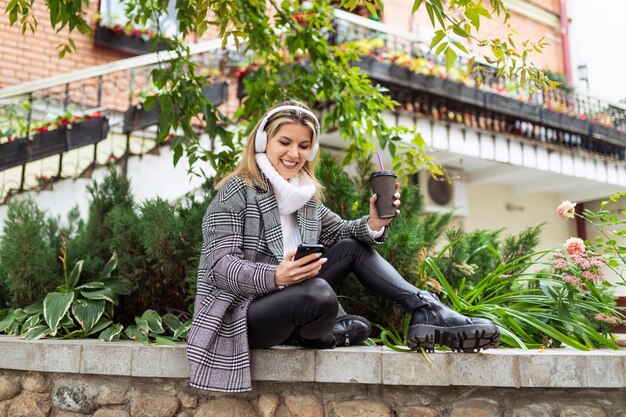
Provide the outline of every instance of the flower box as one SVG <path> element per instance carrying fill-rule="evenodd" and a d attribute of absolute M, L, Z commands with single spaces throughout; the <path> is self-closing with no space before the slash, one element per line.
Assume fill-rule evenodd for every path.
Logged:
<path fill-rule="evenodd" d="M 521 116 L 524 103 L 522 102 L 503 95 L 492 93 L 487 92 L 485 95 L 485 108 L 495 112 L 513 116 Z"/>
<path fill-rule="evenodd" d="M 240 77 L 242 78 L 238 78 L 237 87 L 237 93 L 236 95 L 238 99 L 241 99 L 247 96 L 247 94 L 244 81 L 245 77 Z"/>
<path fill-rule="evenodd" d="M 228 80 L 223 80 L 211 84 L 207 86 L 202 89 L 204 95 L 214 106 L 218 106 L 227 101 L 228 99 Z"/>
<path fill-rule="evenodd" d="M 412 71 L 404 67 L 394 64 L 390 66 L 390 71 L 389 75 L 392 79 L 392 81 L 397 82 L 404 84 L 409 83 L 411 77 Z"/>
<path fill-rule="evenodd" d="M 521 114 L 520 112 L 520 117 L 528 121 L 540 123 L 542 120 L 542 108 L 537 105 L 526 103 L 522 103 Z"/>
<path fill-rule="evenodd" d="M 568 126 L 564 126 L 562 122 L 564 114 L 546 109 L 542 109 L 542 118 L 541 122 L 546 125 L 552 127 L 562 129 L 563 127 L 566 131 Z"/>
<path fill-rule="evenodd" d="M 485 104 L 485 92 L 473 87 L 468 86 L 464 84 L 454 83 L 460 86 L 458 90 L 458 95 L 456 99 L 464 103 L 479 107 L 483 107 Z"/>
<path fill-rule="evenodd" d="M 373 78 L 379 80 L 390 80 L 390 75 L 392 64 L 388 62 L 375 59 L 372 59 L 369 71 L 369 75 Z"/>
<path fill-rule="evenodd" d="M 583 135 L 590 135 L 590 129 L 591 129 L 589 121 L 575 117 L 563 114 L 561 120 L 564 129 L 569 131 Z"/>
<path fill-rule="evenodd" d="M 447 96 L 447 92 L 445 87 L 446 79 L 432 76 L 426 76 L 426 87 L 428 92 L 434 95 L 443 96 Z"/>
<path fill-rule="evenodd" d="M 372 63 L 375 59 L 371 57 L 367 56 L 360 56 L 358 60 L 354 61 L 352 61 L 352 65 L 362 69 L 364 71 L 369 73 Z"/>
<path fill-rule="evenodd" d="M 29 156 L 29 160 L 36 160 L 63 153 L 67 150 L 67 142 L 66 138 L 67 130 L 67 126 L 62 126 L 46 132 L 38 133 L 33 136 Z"/>
<path fill-rule="evenodd" d="M 133 131 L 144 129 L 153 125 L 158 124 L 160 112 L 161 112 L 160 103 L 157 101 L 154 107 L 149 110 L 144 109 L 142 104 L 131 106 L 124 114 L 124 120 L 123 133 L 129 133 Z"/>
<path fill-rule="evenodd" d="M 68 129 L 67 142 L 67 150 L 75 149 L 80 147 L 94 144 L 106 138 L 108 134 L 109 127 L 108 122 L 108 118 L 104 117 L 94 117 L 72 125 L 70 129 Z"/>
<path fill-rule="evenodd" d="M 0 144 L 0 171 L 22 165 L 28 162 L 28 154 L 27 150 L 28 142 L 25 138 L 13 140 L 14 141 Z"/>
<path fill-rule="evenodd" d="M 606 141 L 615 144 L 626 145 L 626 135 L 620 132 L 614 128 L 596 124 L 590 124 L 590 133 L 594 138 Z"/>
<path fill-rule="evenodd" d="M 425 91 L 427 86 L 427 78 L 424 74 L 411 72 L 413 73 L 410 74 L 409 83 L 410 85 L 413 89 L 421 91 Z"/>
<path fill-rule="evenodd" d="M 98 25 L 95 30 L 94 41 L 96 45 L 110 48 L 122 51 L 134 55 L 138 55 L 158 51 L 165 50 L 166 46 L 162 44 L 157 44 L 154 50 L 151 50 L 149 40 L 145 40 L 139 36 L 135 36 L 117 32 L 113 29 L 108 27 Z"/>

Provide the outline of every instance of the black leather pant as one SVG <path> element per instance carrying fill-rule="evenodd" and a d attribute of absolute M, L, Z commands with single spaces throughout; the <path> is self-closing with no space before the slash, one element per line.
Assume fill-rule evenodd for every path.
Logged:
<path fill-rule="evenodd" d="M 367 244 L 354 239 L 345 239 L 332 246 L 325 256 L 328 260 L 321 269 L 319 278 L 314 278 L 256 298 L 250 305 L 247 318 L 249 347 L 254 348 L 266 348 L 284 343 L 295 331 L 300 338 L 317 343 L 324 344 L 332 343 L 333 338 L 331 333 L 337 317 L 338 301 L 333 288 L 352 271 L 361 284 L 371 292 L 398 304 L 410 312 L 423 305 L 423 301 L 417 296 L 418 289 L 404 280 L 391 265 Z"/>

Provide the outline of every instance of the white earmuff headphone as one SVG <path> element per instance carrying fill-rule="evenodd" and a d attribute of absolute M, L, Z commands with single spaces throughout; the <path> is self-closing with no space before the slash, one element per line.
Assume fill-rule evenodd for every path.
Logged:
<path fill-rule="evenodd" d="M 319 146 L 320 128 L 319 121 L 313 113 L 307 109 L 299 106 L 287 105 L 279 106 L 269 111 L 261 121 L 256 132 L 255 141 L 255 150 L 257 153 L 261 153 L 265 152 L 267 144 L 267 134 L 265 131 L 265 127 L 270 117 L 281 111 L 289 110 L 293 110 L 301 112 L 311 116 L 315 122 L 315 126 L 316 130 L 315 135 L 315 143 L 313 144 L 311 152 L 306 160 L 313 161 L 318 151 Z"/>

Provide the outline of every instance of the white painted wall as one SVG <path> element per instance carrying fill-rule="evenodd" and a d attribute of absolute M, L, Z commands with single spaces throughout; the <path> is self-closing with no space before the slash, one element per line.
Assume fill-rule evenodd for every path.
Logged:
<path fill-rule="evenodd" d="M 128 174 L 131 183 L 132 191 L 136 201 L 159 197 L 172 201 L 177 199 L 201 186 L 202 182 L 198 177 L 189 175 L 187 171 L 189 167 L 186 159 L 182 158 L 176 167 L 173 166 L 173 153 L 168 146 L 162 146 L 158 155 L 147 154 L 142 156 L 134 156 L 129 159 Z M 52 216 L 59 216 L 64 219 L 69 210 L 78 205 L 82 218 L 87 219 L 88 210 L 89 194 L 86 187 L 93 180 L 101 181 L 107 174 L 108 168 L 100 167 L 94 170 L 91 179 L 67 179 L 54 183 L 52 190 L 35 191 L 19 195 L 13 198 L 22 198 L 29 196 Z M 0 230 L 2 230 L 7 215 L 8 205 L 0 205 Z M 208 138 L 201 141 L 203 146 L 208 146 Z M 210 174 L 212 170 L 204 169 Z"/>

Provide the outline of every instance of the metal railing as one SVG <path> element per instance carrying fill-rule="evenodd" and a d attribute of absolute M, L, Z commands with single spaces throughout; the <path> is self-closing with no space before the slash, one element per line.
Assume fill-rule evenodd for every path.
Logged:
<path fill-rule="evenodd" d="M 519 87 L 515 79 L 511 80 L 501 77 L 496 77 L 486 70 L 482 88 L 492 92 L 510 97 L 514 99 L 521 99 L 529 103 L 541 106 L 552 111 L 589 121 L 597 125 L 616 129 L 626 134 L 626 105 L 612 102 L 575 91 L 567 92 L 561 89 L 552 89 L 547 92 L 532 93 Z M 374 52 L 381 59 L 393 52 L 401 52 L 415 58 L 424 58 L 434 65 L 445 67 L 443 57 L 437 57 L 432 54 L 426 39 L 421 39 L 415 34 L 397 30 L 378 22 L 340 10 L 336 10 L 335 34 L 334 41 L 338 44 L 354 41 L 380 39 L 384 47 Z M 457 62 L 462 73 L 468 60 L 461 56 Z M 481 63 L 484 67 L 488 70 L 488 63 Z M 502 88 L 505 84 L 514 88 Z M 470 83 L 474 80 L 470 79 L 464 81 Z"/>
<path fill-rule="evenodd" d="M 142 94 L 150 90 L 149 73 L 158 65 L 164 65 L 176 55 L 167 51 L 153 53 L 108 63 L 0 89 L 0 146 L 13 140 L 24 139 L 32 145 L 37 126 L 64 116 L 80 115 L 101 111 L 105 113 L 111 128 L 110 133 L 105 139 L 84 148 L 75 149 L 35 160 L 16 167 L 0 170 L 0 204 L 7 201 L 13 194 L 23 191 L 45 188 L 55 180 L 62 178 L 76 178 L 86 174 L 95 166 L 116 162 L 133 154 L 145 154 L 155 147 L 156 132 L 149 129 L 123 135 L 124 112 L 139 101 Z M 189 45 L 192 59 L 198 63 L 201 69 L 216 70 L 231 51 L 222 48 L 221 39 Z M 15 132 L 7 136 L 7 127 Z"/>

